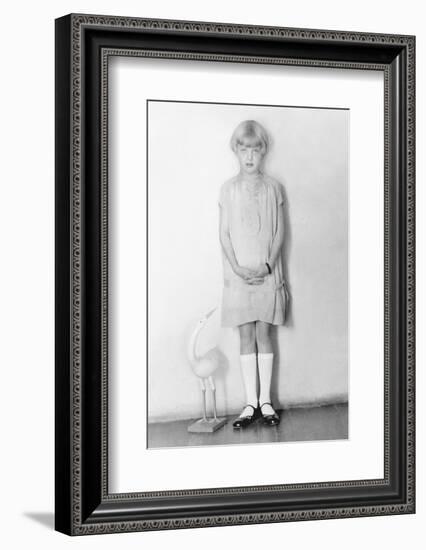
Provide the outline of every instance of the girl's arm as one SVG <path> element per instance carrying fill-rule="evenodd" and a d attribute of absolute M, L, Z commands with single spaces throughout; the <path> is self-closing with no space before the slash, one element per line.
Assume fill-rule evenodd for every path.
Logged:
<path fill-rule="evenodd" d="M 219 207 L 220 212 L 219 231 L 220 242 L 223 250 L 234 272 L 238 266 L 238 264 L 233 247 L 231 241 L 229 232 L 229 228 L 226 214 L 223 210 L 223 207 Z"/>
<path fill-rule="evenodd" d="M 253 279 L 253 283 L 258 282 L 252 277 L 255 275 L 254 271 L 239 265 L 235 255 L 235 252 L 233 248 L 229 232 L 229 227 L 228 223 L 227 216 L 222 207 L 220 207 L 219 237 L 222 248 L 234 272 L 245 280 L 249 281 Z"/>
<path fill-rule="evenodd" d="M 282 207 L 278 209 L 278 219 L 277 221 L 278 225 L 276 234 L 272 245 L 270 257 L 268 262 L 272 270 L 279 256 L 284 243 L 284 212 Z M 283 286 L 287 302 L 289 299 L 289 291 L 286 283 L 284 279 L 282 280 Z"/>
<path fill-rule="evenodd" d="M 269 258 L 267 262 L 272 270 L 279 256 L 281 250 L 284 243 L 284 215 L 283 208 L 279 207 L 277 214 L 277 230 L 273 241 Z M 256 273 L 257 277 L 264 277 L 270 273 L 265 263 L 259 267 Z"/>
<path fill-rule="evenodd" d="M 284 215 L 283 208 L 279 206 L 277 216 L 277 230 L 272 244 L 270 256 L 268 262 L 271 268 L 273 268 L 279 256 L 284 243 Z"/>

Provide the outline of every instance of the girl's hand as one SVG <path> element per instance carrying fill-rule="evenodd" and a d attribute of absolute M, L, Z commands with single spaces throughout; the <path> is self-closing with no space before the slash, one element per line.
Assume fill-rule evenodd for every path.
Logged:
<path fill-rule="evenodd" d="M 264 278 L 265 276 L 269 275 L 269 271 L 266 265 L 267 264 L 261 264 L 255 271 L 255 277 L 260 277 Z"/>
<path fill-rule="evenodd" d="M 237 266 L 234 271 L 239 276 L 248 284 L 263 284 L 264 280 L 264 276 L 259 276 L 256 271 L 253 270 L 245 267 L 239 266 Z"/>
<path fill-rule="evenodd" d="M 263 284 L 264 282 L 264 278 L 262 277 L 254 277 L 246 281 L 246 283 L 252 285 Z"/>
<path fill-rule="evenodd" d="M 257 275 L 256 272 L 248 268 L 240 266 L 236 266 L 234 270 L 237 275 L 246 281 L 248 281 Z"/>
<path fill-rule="evenodd" d="M 245 281 L 249 284 L 263 284 L 264 282 L 264 278 L 268 275 L 270 274 L 268 268 L 265 264 L 261 264 L 258 268 L 253 271 L 253 276 L 249 279 L 251 280 Z"/>

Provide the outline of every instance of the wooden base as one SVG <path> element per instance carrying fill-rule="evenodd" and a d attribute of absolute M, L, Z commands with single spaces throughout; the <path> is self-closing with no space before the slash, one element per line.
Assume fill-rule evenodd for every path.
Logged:
<path fill-rule="evenodd" d="M 210 419 L 200 419 L 188 426 L 187 431 L 193 433 L 212 433 L 214 432 L 226 424 L 227 420 L 225 418 L 221 419 L 217 418 L 217 419 L 212 418 Z"/>

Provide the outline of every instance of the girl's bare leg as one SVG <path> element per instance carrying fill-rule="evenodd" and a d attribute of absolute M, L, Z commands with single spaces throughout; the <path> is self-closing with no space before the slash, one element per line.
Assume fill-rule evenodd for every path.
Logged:
<path fill-rule="evenodd" d="M 273 362 L 273 350 L 270 332 L 271 328 L 271 324 L 260 321 L 256 321 L 256 339 L 258 351 L 259 378 L 260 382 L 260 388 L 259 403 L 263 415 L 274 415 L 275 411 L 271 405 L 271 398 L 270 393 L 272 376 Z"/>
<path fill-rule="evenodd" d="M 256 353 L 256 322 L 250 322 L 239 326 L 240 340 L 240 354 L 249 354 Z"/>
<path fill-rule="evenodd" d="M 257 408 L 258 404 L 256 382 L 257 384 L 257 370 L 256 347 L 256 327 L 254 322 L 248 323 L 239 326 L 240 340 L 240 358 L 241 370 L 244 383 L 246 398 L 246 404 L 253 405 L 251 407 L 245 407 L 239 417 L 252 416 L 254 412 L 253 407 Z"/>
<path fill-rule="evenodd" d="M 255 325 L 256 335 L 256 340 L 258 353 L 273 353 L 272 342 L 270 332 L 272 324 L 261 321 L 256 321 Z"/>

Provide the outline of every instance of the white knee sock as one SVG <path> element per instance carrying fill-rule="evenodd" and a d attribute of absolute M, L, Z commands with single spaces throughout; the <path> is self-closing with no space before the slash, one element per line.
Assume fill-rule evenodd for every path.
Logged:
<path fill-rule="evenodd" d="M 259 374 L 260 386 L 259 405 L 262 405 L 264 403 L 271 403 L 270 391 L 272 375 L 273 361 L 274 353 L 258 353 Z M 262 409 L 262 413 L 266 415 L 269 414 L 274 414 L 275 411 L 273 409 L 270 405 L 265 405 Z"/>
<path fill-rule="evenodd" d="M 256 353 L 252 353 L 250 354 L 244 354 L 240 355 L 240 361 L 246 396 L 246 403 L 252 405 L 256 408 L 257 406 L 257 391 L 256 387 L 257 369 Z M 240 416 L 251 416 L 254 412 L 251 407 L 245 407 Z"/>

